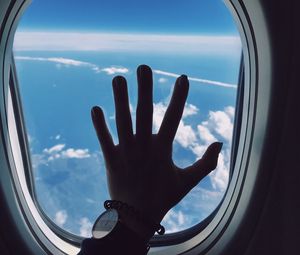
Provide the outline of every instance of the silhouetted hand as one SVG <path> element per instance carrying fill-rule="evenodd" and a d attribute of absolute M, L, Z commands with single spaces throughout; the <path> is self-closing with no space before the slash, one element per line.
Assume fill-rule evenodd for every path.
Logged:
<path fill-rule="evenodd" d="M 112 199 L 127 203 L 140 211 L 147 217 L 158 223 L 162 220 L 166 213 L 175 205 L 203 178 L 213 170 L 217 164 L 218 155 L 223 143 L 214 143 L 209 146 L 203 157 L 192 165 L 184 169 L 177 167 L 172 161 L 172 145 L 184 108 L 190 83 L 185 75 L 179 77 L 176 82 L 171 100 L 158 133 L 152 134 L 153 103 L 152 96 L 153 85 L 151 68 L 143 64 L 137 68 L 138 92 L 138 101 L 136 113 L 136 134 L 133 134 L 132 124 L 128 99 L 127 84 L 124 77 L 118 76 L 113 79 L 113 86 L 116 116 L 116 122 L 119 141 L 119 145 L 114 145 L 113 141 L 104 119 L 103 111 L 98 107 L 92 108 L 92 118 L 104 156 L 107 170 L 107 175 L 110 195 Z"/>

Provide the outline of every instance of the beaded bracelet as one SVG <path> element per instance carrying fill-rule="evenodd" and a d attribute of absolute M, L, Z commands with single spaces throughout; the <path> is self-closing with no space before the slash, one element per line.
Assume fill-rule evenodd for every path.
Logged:
<path fill-rule="evenodd" d="M 142 222 L 150 228 L 155 230 L 159 235 L 163 235 L 165 233 L 165 229 L 161 224 L 152 222 L 147 219 L 144 218 L 141 213 L 132 206 L 130 206 L 127 204 L 123 202 L 115 200 L 106 200 L 104 203 L 104 205 L 105 209 L 109 209 L 124 210 L 128 213 L 132 214 L 135 218 Z"/>

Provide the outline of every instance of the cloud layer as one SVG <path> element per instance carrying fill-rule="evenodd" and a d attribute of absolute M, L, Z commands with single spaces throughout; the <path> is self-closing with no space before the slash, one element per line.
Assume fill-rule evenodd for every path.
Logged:
<path fill-rule="evenodd" d="M 86 67 L 90 68 L 97 73 L 104 72 L 109 75 L 120 74 L 124 74 L 126 73 L 130 70 L 124 67 L 116 66 L 104 67 L 102 68 L 93 63 L 81 61 L 73 59 L 58 57 L 51 57 L 47 58 L 39 57 L 19 56 L 15 56 L 16 61 L 32 61 L 51 62 L 55 63 L 59 66 L 56 67 L 60 67 L 62 65 L 67 66 L 82 67 Z"/>
<path fill-rule="evenodd" d="M 85 67 L 89 68 L 95 72 L 95 73 L 99 73 L 103 72 L 107 74 L 107 75 L 124 74 L 128 73 L 130 71 L 129 68 L 119 66 L 101 67 L 95 64 L 88 62 L 81 61 L 73 59 L 58 57 L 51 57 L 47 58 L 41 57 L 17 56 L 15 56 L 15 60 L 20 61 L 34 61 L 49 62 L 56 63 L 59 69 L 61 65 L 68 66 L 81 67 Z M 189 81 L 193 81 L 199 83 L 203 85 L 207 85 L 223 87 L 236 89 L 238 85 L 223 82 L 193 77 L 188 77 Z M 165 77 L 161 77 L 158 79 L 159 83 L 165 83 L 168 81 L 167 77 L 177 78 L 181 75 L 174 73 L 161 70 L 153 69 L 153 73 Z"/>
<path fill-rule="evenodd" d="M 58 226 L 63 227 L 64 224 L 66 223 L 68 216 L 67 212 L 65 210 L 61 210 L 56 212 L 54 221 Z"/>
<path fill-rule="evenodd" d="M 92 223 L 87 217 L 82 217 L 84 218 L 81 218 L 79 222 L 80 226 L 80 231 L 79 229 L 80 235 L 80 236 L 85 237 L 91 237 L 91 233 L 93 224 Z"/>
<path fill-rule="evenodd" d="M 182 118 L 180 121 L 175 138 L 175 140 L 179 145 L 193 153 L 196 157 L 196 159 L 200 159 L 209 145 L 214 142 L 218 141 L 222 141 L 224 145 L 222 151 L 219 156 L 218 165 L 216 169 L 209 175 L 213 189 L 224 192 L 227 186 L 229 174 L 230 153 L 233 128 L 234 114 L 234 108 L 231 106 L 225 107 L 224 110 L 214 111 L 209 111 L 208 118 L 200 123 L 196 128 L 186 122 L 187 117 L 197 114 L 199 110 L 197 107 L 191 104 L 186 104 L 185 107 Z M 167 103 L 160 102 L 154 105 L 153 123 L 154 131 L 158 131 L 167 108 Z"/>
<path fill-rule="evenodd" d="M 218 86 L 230 88 L 237 88 L 237 85 L 229 83 L 226 83 L 218 81 L 204 79 L 192 77 L 188 77 L 189 79 L 189 81 L 193 81 L 203 83 L 201 84 L 206 84 Z M 154 73 L 165 76 L 169 77 L 173 77 L 176 78 L 180 76 L 180 75 L 175 73 L 163 71 L 161 70 L 153 70 Z"/>
<path fill-rule="evenodd" d="M 94 204 L 99 204 L 96 195 L 90 199 L 89 195 L 95 193 L 99 186 L 106 188 L 106 182 L 91 184 L 95 176 L 106 179 L 104 174 L 99 175 L 98 169 L 91 174 L 91 169 L 97 168 L 100 161 L 104 166 L 102 155 L 90 152 L 88 148 L 71 148 L 61 141 L 61 135 L 52 136 L 53 146 L 46 147 L 39 153 L 32 155 L 33 168 L 38 169 L 40 180 L 40 189 L 44 189 L 45 197 L 49 207 L 55 208 L 52 218 L 58 225 L 67 229 L 71 224 L 73 233 L 77 233 L 83 236 L 90 236 L 93 218 L 85 212 L 80 215 L 73 215 L 73 203 L 80 208 L 84 204 L 90 211 L 94 210 Z M 200 111 L 195 105 L 186 103 L 175 139 L 176 146 L 189 152 L 195 160 L 201 158 L 208 145 L 215 141 L 223 141 L 224 145 L 216 170 L 209 175 L 208 181 L 212 188 L 205 188 L 197 186 L 180 204 L 166 215 L 164 222 L 169 233 L 188 228 L 203 219 L 214 209 L 221 199 L 227 187 L 229 174 L 230 152 L 234 117 L 234 107 L 228 106 L 216 111 L 209 111 L 206 117 L 200 122 L 192 123 L 189 118 L 198 115 Z M 58 57 L 44 58 L 38 57 L 16 56 L 17 61 L 31 61 L 48 62 L 63 66 L 88 68 L 97 73 L 103 73 L 107 75 L 120 74 L 125 74 L 130 72 L 129 68 L 118 66 L 101 67 L 92 63 L 73 59 Z M 167 102 L 154 103 L 153 127 L 154 131 L 158 131 L 167 108 Z M 192 81 L 211 86 L 216 86 L 233 89 L 237 86 L 232 84 L 192 77 L 188 77 Z M 158 76 L 159 82 L 163 84 L 174 78 L 179 77 L 176 73 L 156 69 L 152 71 Z M 71 201 L 73 196 L 83 198 L 78 203 Z M 91 187 L 97 187 L 90 192 L 82 191 Z M 67 207 L 63 207 L 66 201 L 69 203 Z M 135 114 L 130 105 L 134 120 Z M 78 192 L 90 193 L 78 195 Z M 64 192 L 64 200 L 60 197 Z M 84 188 L 78 188 L 81 184 Z M 35 139 L 30 136 L 30 140 Z"/>
<path fill-rule="evenodd" d="M 184 110 L 182 118 L 180 121 L 178 129 L 175 137 L 175 141 L 179 143 L 182 147 L 186 148 L 190 145 L 195 143 L 197 139 L 195 133 L 190 125 L 185 124 L 185 123 L 184 119 L 189 116 L 194 115 L 198 112 L 198 108 L 195 106 L 191 104 L 186 104 Z M 155 132 L 159 132 L 158 131 L 160 127 L 164 116 L 167 109 L 167 104 L 162 102 L 160 102 L 156 104 L 154 103 L 153 123 L 153 127 Z"/>
<path fill-rule="evenodd" d="M 104 174 L 99 174 L 99 164 L 104 169 L 103 156 L 99 152 L 90 153 L 88 149 L 72 148 L 63 143 L 57 143 L 50 147 L 44 148 L 41 153 L 32 155 L 33 166 L 41 180 L 36 180 L 37 187 L 40 191 L 41 200 L 46 212 L 53 211 L 50 216 L 56 224 L 71 232 L 86 237 L 91 235 L 92 222 L 99 213 L 100 200 L 107 196 L 105 192 L 106 186 Z M 211 188 L 198 185 L 174 208 L 164 217 L 163 224 L 169 232 L 176 232 L 191 227 L 207 217 L 216 207 L 221 200 L 228 184 L 231 140 L 234 116 L 234 108 L 229 106 L 217 111 L 209 111 L 207 117 L 197 125 L 190 125 L 189 118 L 197 115 L 200 111 L 195 105 L 187 103 L 175 138 L 175 145 L 183 148 L 193 154 L 195 160 L 202 157 L 205 150 L 210 143 L 219 140 L 223 141 L 224 145 L 219 157 L 218 166 L 208 177 Z M 154 131 L 158 131 L 167 107 L 167 103 L 159 102 L 154 105 L 153 125 Z"/>
<path fill-rule="evenodd" d="M 146 52 L 154 52 L 194 54 L 240 54 L 241 50 L 241 42 L 239 36 L 224 36 L 220 35 L 216 36 L 192 35 L 172 35 L 150 34 L 143 34 L 91 33 L 59 32 L 29 32 L 19 31 L 15 34 L 14 45 L 14 50 L 21 51 L 123 51 Z"/>
<path fill-rule="evenodd" d="M 63 149 L 67 146 L 64 144 L 57 144 L 49 148 L 44 148 L 41 154 L 33 154 L 32 157 L 32 164 L 34 168 L 37 168 L 39 165 L 44 164 L 44 165 L 56 159 L 80 159 L 92 157 L 91 156 L 90 152 L 89 154 L 89 149 L 77 149 L 71 148 Z"/>

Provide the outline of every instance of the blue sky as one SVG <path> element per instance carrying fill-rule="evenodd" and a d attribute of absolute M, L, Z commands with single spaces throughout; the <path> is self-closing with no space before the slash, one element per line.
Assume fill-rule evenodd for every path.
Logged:
<path fill-rule="evenodd" d="M 192 226 L 202 220 L 214 209 L 221 199 L 227 187 L 236 94 L 241 52 L 241 43 L 233 20 L 223 1 L 213 0 L 171 1 L 80 1 L 58 1 L 34 0 L 22 18 L 15 37 L 14 46 L 17 71 L 32 159 L 35 185 L 39 202 L 46 213 L 57 225 L 73 233 L 85 236 L 89 235 L 92 223 L 102 210 L 102 201 L 108 198 L 103 157 L 96 138 L 90 118 L 90 110 L 93 105 L 101 105 L 104 109 L 107 121 L 117 144 L 111 81 L 114 75 L 124 75 L 128 81 L 132 117 L 135 121 L 136 93 L 136 82 L 135 71 L 137 66 L 143 63 L 152 66 L 154 75 L 154 113 L 153 132 L 157 131 L 167 106 L 176 77 L 183 73 L 187 74 L 190 80 L 190 91 L 184 113 L 173 146 L 173 159 L 179 166 L 187 166 L 201 156 L 208 144 L 214 141 L 223 141 L 224 145 L 217 169 L 200 183 L 182 202 L 170 211 L 163 222 L 169 232 L 175 232 Z"/>
<path fill-rule="evenodd" d="M 170 34 L 174 33 L 187 34 L 207 34 L 211 35 L 216 34 L 237 35 L 237 31 L 229 14 L 229 12 L 222 0 L 190 0 L 184 1 L 180 0 L 166 1 L 155 0 L 149 1 L 143 1 L 133 0 L 129 1 L 119 0 L 106 1 L 90 0 L 87 1 L 33 0 L 28 12 L 24 14 L 23 22 L 19 25 L 21 30 L 36 30 L 87 31 L 108 32 L 112 31 L 116 32 L 157 33 Z"/>

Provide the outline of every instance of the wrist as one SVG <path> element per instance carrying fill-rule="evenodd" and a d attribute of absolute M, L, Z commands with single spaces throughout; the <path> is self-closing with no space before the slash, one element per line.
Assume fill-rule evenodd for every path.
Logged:
<path fill-rule="evenodd" d="M 93 238 L 86 239 L 82 242 L 81 247 L 82 254 L 98 254 L 100 250 L 102 254 L 122 254 L 147 254 L 150 248 L 150 247 L 146 241 L 142 239 L 139 235 L 124 224 L 121 219 L 121 215 L 117 211 L 116 209 L 109 209 L 100 215 L 96 221 L 94 225 L 92 230 Z M 111 245 L 116 244 L 118 245 Z"/>
<path fill-rule="evenodd" d="M 132 231 L 136 234 L 146 243 L 148 243 L 155 233 L 155 230 L 154 230 L 150 228 L 140 221 L 135 218 L 132 214 L 129 214 L 121 210 L 119 210 L 120 215 L 120 219 L 123 224 Z"/>
<path fill-rule="evenodd" d="M 116 209 L 120 217 L 120 221 L 128 228 L 139 236 L 147 244 L 151 238 L 154 234 L 156 232 L 161 235 L 163 235 L 165 231 L 164 227 L 158 223 L 154 222 L 149 216 L 135 208 L 127 204 L 120 201 L 112 200 L 106 200 L 103 206 L 107 209 Z"/>

